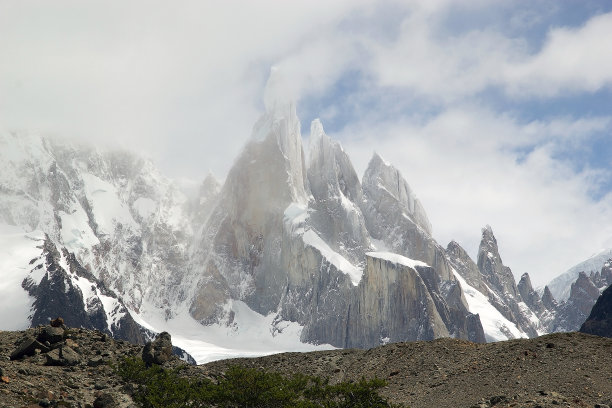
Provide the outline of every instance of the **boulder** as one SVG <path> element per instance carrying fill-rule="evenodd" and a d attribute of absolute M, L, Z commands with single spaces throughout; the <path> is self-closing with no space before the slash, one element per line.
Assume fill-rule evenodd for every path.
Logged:
<path fill-rule="evenodd" d="M 10 357 L 11 360 L 19 359 L 25 356 L 32 356 L 35 354 L 36 350 L 40 350 L 42 352 L 46 352 L 50 349 L 45 345 L 39 342 L 35 337 L 27 336 L 21 340 L 17 347 L 13 352 Z"/>
<path fill-rule="evenodd" d="M 153 342 L 149 342 L 143 347 L 142 358 L 148 367 L 153 364 L 157 364 L 160 365 L 168 361 L 172 356 L 172 348 L 171 335 L 166 332 L 161 332 Z"/>
<path fill-rule="evenodd" d="M 65 346 L 49 351 L 46 355 L 46 365 L 55 366 L 72 366 L 76 365 L 80 363 L 80 357 L 78 353 L 77 353 L 69 347 Z"/>
<path fill-rule="evenodd" d="M 51 344 L 62 342 L 64 338 L 64 329 L 60 327 L 45 326 L 41 332 L 37 337 L 37 340 L 43 343 L 47 341 Z"/>

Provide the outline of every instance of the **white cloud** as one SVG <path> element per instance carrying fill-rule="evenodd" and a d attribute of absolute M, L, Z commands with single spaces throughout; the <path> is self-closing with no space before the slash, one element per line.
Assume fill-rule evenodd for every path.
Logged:
<path fill-rule="evenodd" d="M 545 45 L 537 54 L 526 57 L 524 61 L 514 64 L 508 64 L 504 69 L 505 83 L 509 91 L 515 96 L 521 98 L 533 95 L 549 97 L 558 95 L 562 92 L 594 92 L 612 84 L 612 54 L 610 48 L 609 39 L 612 35 L 612 12 L 591 18 L 580 28 L 555 28 L 550 31 Z"/>
<path fill-rule="evenodd" d="M 428 12 L 411 12 L 403 20 L 399 35 L 391 43 L 365 40 L 373 55 L 370 68 L 382 86 L 397 86 L 404 87 L 422 96 L 441 102 L 452 102 L 462 98 L 474 96 L 490 87 L 498 87 L 513 97 L 521 99 L 537 96 L 544 98 L 556 97 L 561 93 L 595 92 L 612 84 L 612 55 L 609 51 L 609 39 L 612 35 L 612 13 L 594 16 L 579 28 L 556 27 L 550 30 L 542 48 L 532 51 L 527 38 L 509 36 L 493 26 L 466 30 L 462 32 L 441 34 L 449 10 L 445 8 L 434 8 Z"/>

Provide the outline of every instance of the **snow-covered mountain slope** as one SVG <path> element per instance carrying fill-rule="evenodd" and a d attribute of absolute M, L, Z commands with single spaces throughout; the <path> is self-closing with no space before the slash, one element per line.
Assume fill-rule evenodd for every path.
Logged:
<path fill-rule="evenodd" d="M 211 175 L 205 179 L 196 197 L 188 198 L 169 180 L 160 175 L 151 163 L 130 153 L 102 151 L 62 141 L 26 135 L 0 135 L 0 154 L 0 251 L 2 255 L 1 318 L 3 329 L 18 329 L 45 322 L 61 314 L 69 325 L 96 328 L 135 342 L 143 342 L 149 334 L 141 327 L 150 327 L 146 320 L 170 322 L 190 307 L 186 300 L 190 290 L 189 272 L 191 267 L 193 231 L 200 232 L 218 199 L 219 185 Z M 313 349 L 308 345 L 302 345 L 299 338 L 302 327 L 275 319 L 274 326 L 261 325 L 277 316 L 265 317 L 252 312 L 242 319 L 244 326 L 262 327 L 259 340 L 266 346 L 258 349 L 263 353 L 289 349 Z M 240 339 L 233 342 L 217 340 L 226 346 L 226 355 L 237 355 L 245 352 L 252 343 L 251 333 L 230 325 L 232 336 Z M 189 344 L 197 349 L 211 328 L 200 325 L 200 333 L 190 332 L 194 339 Z M 142 324 L 132 324 L 132 316 Z"/>

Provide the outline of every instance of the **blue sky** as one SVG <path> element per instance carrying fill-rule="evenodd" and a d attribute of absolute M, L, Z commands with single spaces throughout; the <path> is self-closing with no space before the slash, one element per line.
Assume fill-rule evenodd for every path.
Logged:
<path fill-rule="evenodd" d="M 15 2 L 0 0 L 0 129 L 58 135 L 137 150 L 150 157 L 171 177 L 200 181 L 210 169 L 222 180 L 264 109 L 263 93 L 272 66 L 281 71 L 287 85 L 282 97 L 296 100 L 306 151 L 311 120 L 320 117 L 328 134 L 343 144 L 361 175 L 374 150 L 399 168 L 422 201 L 433 225 L 434 237 L 443 245 L 455 238 L 475 257 L 482 227 L 490 223 L 500 244 L 502 258 L 517 276 L 529 271 L 535 284 L 541 284 L 604 247 L 612 247 L 612 52 L 608 43 L 612 35 L 612 1 L 503 1 L 481 0 L 368 1 L 364 0 L 223 2 L 182 1 L 171 4 L 159 1 L 84 2 L 73 0 Z"/>

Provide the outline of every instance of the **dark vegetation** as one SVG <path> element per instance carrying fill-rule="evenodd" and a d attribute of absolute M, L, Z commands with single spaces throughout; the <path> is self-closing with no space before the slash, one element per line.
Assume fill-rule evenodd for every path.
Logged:
<path fill-rule="evenodd" d="M 126 358 L 116 366 L 116 373 L 127 382 L 134 384 L 133 400 L 144 407 L 174 407 L 265 408 L 313 408 L 317 407 L 330 408 L 371 408 L 400 407 L 390 403 L 377 392 L 386 384 L 381 379 L 362 379 L 356 382 L 343 382 L 332 385 L 326 379 L 300 374 L 286 376 L 276 373 L 236 366 L 232 366 L 216 380 L 191 378 L 181 375 L 181 368 L 167 369 L 157 365 L 147 367 L 140 358 Z"/>

